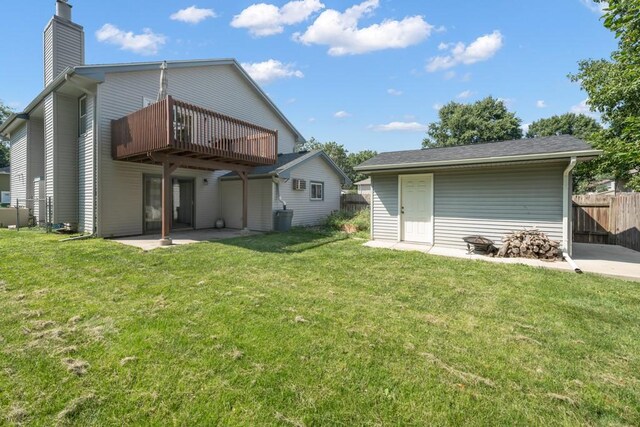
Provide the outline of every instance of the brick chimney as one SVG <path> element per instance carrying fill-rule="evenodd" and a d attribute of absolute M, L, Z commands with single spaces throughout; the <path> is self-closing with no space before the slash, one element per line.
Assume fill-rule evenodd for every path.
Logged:
<path fill-rule="evenodd" d="M 56 13 L 49 22 L 44 31 L 44 82 L 45 86 L 51 83 L 65 68 L 80 65 L 84 65 L 84 30 L 82 26 L 72 22 L 72 6 L 65 0 L 56 0 Z"/>

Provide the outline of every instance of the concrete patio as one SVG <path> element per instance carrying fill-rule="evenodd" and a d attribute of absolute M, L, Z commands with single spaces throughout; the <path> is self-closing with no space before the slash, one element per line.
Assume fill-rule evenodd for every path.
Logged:
<path fill-rule="evenodd" d="M 171 233 L 171 237 L 173 242 L 172 246 L 189 244 L 201 242 L 221 240 L 251 235 L 256 235 L 261 233 L 250 231 L 244 231 L 233 229 L 201 229 L 195 230 L 176 231 Z M 166 248 L 171 246 L 161 246 L 160 241 L 161 237 L 160 234 L 154 234 L 150 235 L 146 235 L 116 238 L 110 240 L 127 245 L 137 247 L 146 251 L 163 247 Z"/>
<path fill-rule="evenodd" d="M 620 246 L 574 243 L 573 247 L 574 251 L 572 258 L 582 271 L 632 280 L 640 281 L 640 253 Z M 434 255 L 507 264 L 522 264 L 537 267 L 569 271 L 574 271 L 567 262 L 561 261 L 552 262 L 525 258 L 498 258 L 475 254 L 469 254 L 463 249 L 449 248 L 402 242 L 376 240 L 367 242 L 364 245 L 369 247 L 402 250 L 417 251 Z"/>

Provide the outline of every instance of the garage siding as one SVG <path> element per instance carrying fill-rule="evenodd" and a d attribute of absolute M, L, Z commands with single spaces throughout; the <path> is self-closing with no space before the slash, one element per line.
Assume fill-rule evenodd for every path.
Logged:
<path fill-rule="evenodd" d="M 373 234 L 373 239 L 386 240 L 398 240 L 398 175 L 385 175 L 383 176 L 372 176 L 372 184 Z"/>
<path fill-rule="evenodd" d="M 432 171 L 434 175 L 434 240 L 436 245 L 451 247 L 466 248 L 463 237 L 474 234 L 480 234 L 500 243 L 503 236 L 513 230 L 535 227 L 545 232 L 550 238 L 561 241 L 562 235 L 562 173 L 567 164 L 559 163 L 534 165 L 504 166 L 454 169 L 447 171 Z M 373 175 L 372 179 L 373 195 L 373 238 L 381 240 L 398 240 L 398 175 Z"/>
<path fill-rule="evenodd" d="M 465 169 L 436 173 L 434 186 L 435 190 L 435 244 L 443 246 L 466 247 L 461 238 L 474 234 L 479 234 L 500 243 L 503 236 L 513 230 L 535 227 L 547 233 L 549 237 L 555 240 L 562 240 L 562 176 L 564 164 L 544 164 L 512 167 Z"/>

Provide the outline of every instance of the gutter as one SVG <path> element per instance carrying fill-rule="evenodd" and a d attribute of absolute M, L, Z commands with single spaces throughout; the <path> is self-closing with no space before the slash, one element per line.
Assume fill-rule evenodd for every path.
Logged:
<path fill-rule="evenodd" d="M 570 181 L 571 173 L 577 163 L 577 159 L 574 155 L 571 159 L 569 163 L 563 172 L 563 215 L 562 238 L 562 253 L 563 257 L 569 264 L 573 268 L 576 273 L 583 273 L 575 263 L 570 256 L 572 251 L 570 223 L 569 214 L 570 216 L 571 188 Z"/>
<path fill-rule="evenodd" d="M 354 170 L 363 172 L 372 171 L 382 171 L 390 169 L 425 168 L 423 167 L 438 166 L 467 165 L 504 162 L 533 160 L 556 159 L 561 159 L 569 157 L 584 157 L 597 156 L 603 153 L 601 150 L 583 150 L 579 151 L 575 151 L 535 154 L 520 155 L 512 156 L 500 156 L 480 158 L 453 160 L 431 161 L 380 165 L 362 166 L 356 166 Z"/>

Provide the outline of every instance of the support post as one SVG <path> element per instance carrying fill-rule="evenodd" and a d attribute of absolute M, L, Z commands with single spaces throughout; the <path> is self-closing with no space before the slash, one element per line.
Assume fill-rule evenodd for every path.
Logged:
<path fill-rule="evenodd" d="M 172 217 L 172 190 L 171 175 L 177 167 L 177 165 L 173 165 L 168 162 L 164 162 L 162 166 L 163 167 L 162 182 L 162 218 L 161 237 L 160 244 L 163 246 L 167 246 L 172 244 L 170 233 Z"/>
<path fill-rule="evenodd" d="M 248 175 L 246 171 L 239 171 L 238 173 L 242 180 L 242 195 L 243 193 L 242 202 L 242 227 L 243 231 L 248 231 Z"/>

